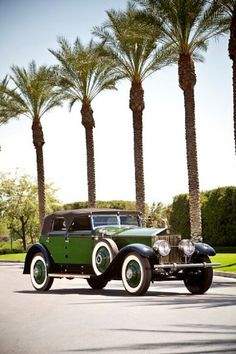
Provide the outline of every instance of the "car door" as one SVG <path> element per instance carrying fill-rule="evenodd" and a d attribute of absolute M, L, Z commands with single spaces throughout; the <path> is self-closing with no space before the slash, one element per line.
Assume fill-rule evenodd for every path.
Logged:
<path fill-rule="evenodd" d="M 50 232 L 48 234 L 46 240 L 46 246 L 48 249 L 55 263 L 62 263 L 60 264 L 68 263 L 67 261 L 68 257 L 65 251 L 65 242 L 67 233 L 66 232 L 66 223 L 64 217 L 60 216 L 61 217 L 55 217 L 52 224 L 52 228 Z"/>
<path fill-rule="evenodd" d="M 69 264 L 80 264 L 87 265 L 92 263 L 92 253 L 94 245 L 94 240 L 92 237 L 91 225 L 91 221 L 89 215 L 81 214 L 74 218 L 68 231 L 67 237 L 65 240 L 65 247 L 67 250 Z"/>

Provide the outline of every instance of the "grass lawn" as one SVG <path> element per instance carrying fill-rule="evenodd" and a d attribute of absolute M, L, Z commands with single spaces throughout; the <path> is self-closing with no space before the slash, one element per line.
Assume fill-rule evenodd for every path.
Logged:
<path fill-rule="evenodd" d="M 236 273 L 236 254 L 226 254 L 220 253 L 222 254 L 217 254 L 213 257 L 210 257 L 212 262 L 221 263 L 221 266 L 213 269 L 221 271 L 233 272 Z"/>
<path fill-rule="evenodd" d="M 25 260 L 26 253 L 19 253 L 15 254 L 10 254 L 0 255 L 0 261 L 20 261 L 20 262 Z"/>

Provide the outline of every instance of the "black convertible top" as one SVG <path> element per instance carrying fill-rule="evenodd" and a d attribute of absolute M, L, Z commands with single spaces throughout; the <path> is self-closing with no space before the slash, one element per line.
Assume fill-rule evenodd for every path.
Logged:
<path fill-rule="evenodd" d="M 137 214 L 141 215 L 142 214 L 138 212 L 133 210 L 111 209 L 107 208 L 82 208 L 84 209 L 79 209 L 67 210 L 57 211 L 45 217 L 43 226 L 42 231 L 42 235 L 46 235 L 51 231 L 52 223 L 55 218 L 56 217 L 60 217 L 60 216 L 65 218 L 66 226 L 67 230 L 75 216 L 83 214 L 89 215 L 96 214 L 116 214 L 120 213 L 125 214 Z"/>

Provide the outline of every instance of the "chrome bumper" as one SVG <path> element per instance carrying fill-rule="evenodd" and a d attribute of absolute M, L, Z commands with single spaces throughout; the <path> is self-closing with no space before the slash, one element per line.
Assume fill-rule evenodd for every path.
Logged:
<path fill-rule="evenodd" d="M 174 270 L 190 268 L 207 268 L 219 266 L 222 264 L 220 263 L 208 263 L 205 262 L 201 263 L 197 263 L 181 264 L 177 263 L 165 264 L 154 265 L 154 270 L 163 269 L 169 269 Z"/>

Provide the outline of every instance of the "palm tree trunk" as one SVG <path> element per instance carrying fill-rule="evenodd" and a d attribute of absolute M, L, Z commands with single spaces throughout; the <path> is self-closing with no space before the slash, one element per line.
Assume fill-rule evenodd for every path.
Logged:
<path fill-rule="evenodd" d="M 200 199 L 199 184 L 198 171 L 197 148 L 196 136 L 195 119 L 195 108 L 194 87 L 196 82 L 196 78 L 194 64 L 191 59 L 190 55 L 186 55 L 182 54 L 179 59 L 179 82 L 180 86 L 183 91 L 184 95 L 185 115 L 185 129 L 187 160 L 188 179 L 189 193 L 189 208 L 190 218 L 191 236 L 197 241 L 202 241 L 202 231 L 201 212 Z"/>
<path fill-rule="evenodd" d="M 96 205 L 96 194 L 95 171 L 95 166 L 94 149 L 93 128 L 95 127 L 95 123 L 93 117 L 93 110 L 92 110 L 90 102 L 85 100 L 82 104 L 81 112 L 82 118 L 82 123 L 85 129 L 86 139 L 87 164 L 87 172 L 88 194 L 88 206 L 91 207 L 95 207 Z"/>
<path fill-rule="evenodd" d="M 232 19 L 230 29 L 230 35 L 229 44 L 228 48 L 229 56 L 233 63 L 232 65 L 233 71 L 233 110 L 234 128 L 234 132 L 235 152 L 236 155 L 236 13 L 234 13 Z"/>
<path fill-rule="evenodd" d="M 44 141 L 43 132 L 40 120 L 38 119 L 34 119 L 32 126 L 33 139 L 33 143 L 35 147 L 36 151 L 37 171 L 38 189 L 39 219 L 40 223 L 40 227 L 42 228 L 45 215 L 45 185 L 44 168 L 43 149 Z"/>
<path fill-rule="evenodd" d="M 136 209 L 144 214 L 145 214 L 145 189 L 144 178 L 143 155 L 143 130 L 142 113 L 144 109 L 144 93 L 141 82 L 133 82 L 130 91 L 130 108 L 133 113 L 133 123 L 134 145 L 134 153 L 135 175 L 136 201 Z"/>

